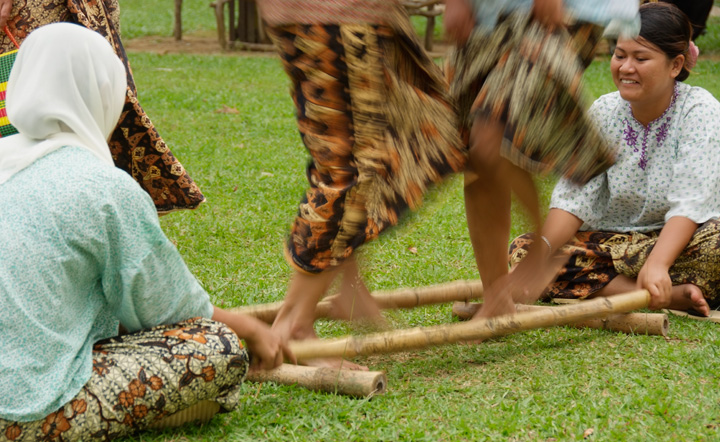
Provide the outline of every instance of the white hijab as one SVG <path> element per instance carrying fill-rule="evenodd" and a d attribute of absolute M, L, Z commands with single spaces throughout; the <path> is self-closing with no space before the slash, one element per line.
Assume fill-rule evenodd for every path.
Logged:
<path fill-rule="evenodd" d="M 25 39 L 19 51 L 8 82 L 6 100 L 8 118 L 20 133 L 0 139 L 0 185 L 37 160 L 63 146 L 71 145 L 86 148 L 106 163 L 113 165 L 107 139 L 117 124 L 124 104 L 126 87 L 126 75 L 124 67 L 108 42 L 99 34 L 78 25 L 67 23 L 55 23 L 38 28 Z"/>

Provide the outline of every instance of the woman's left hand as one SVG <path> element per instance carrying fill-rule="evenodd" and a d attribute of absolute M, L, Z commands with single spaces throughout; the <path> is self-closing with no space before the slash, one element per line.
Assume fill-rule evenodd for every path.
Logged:
<path fill-rule="evenodd" d="M 655 264 L 649 261 L 642 267 L 638 275 L 637 282 L 638 289 L 639 288 L 648 290 L 651 296 L 649 307 L 650 309 L 657 310 L 670 306 L 672 295 L 672 282 L 669 274 L 669 270 L 666 266 Z"/>
<path fill-rule="evenodd" d="M 696 222 L 688 218 L 680 216 L 673 216 L 667 222 L 663 228 L 647 260 L 639 272 L 637 279 L 637 287 L 650 291 L 651 298 L 649 308 L 654 309 L 668 308 L 672 299 L 672 283 L 669 273 L 669 269 L 690 241 L 698 226 Z"/>

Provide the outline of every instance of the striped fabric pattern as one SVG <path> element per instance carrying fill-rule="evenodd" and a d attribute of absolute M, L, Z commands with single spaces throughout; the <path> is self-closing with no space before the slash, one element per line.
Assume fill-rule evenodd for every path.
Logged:
<path fill-rule="evenodd" d="M 17 53 L 17 49 L 0 55 L 0 137 L 11 135 L 18 133 L 14 126 L 11 125 L 7 117 L 6 104 L 6 94 L 7 84 L 12 66 L 15 60 Z"/>

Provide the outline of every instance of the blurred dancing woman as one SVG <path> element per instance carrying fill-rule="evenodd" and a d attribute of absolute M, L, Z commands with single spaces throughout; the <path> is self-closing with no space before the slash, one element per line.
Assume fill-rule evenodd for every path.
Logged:
<path fill-rule="evenodd" d="M 509 275 L 506 254 L 510 225 L 511 190 L 528 210 L 537 232 L 542 224 L 537 193 L 531 174 L 554 172 L 580 184 L 603 172 L 614 162 L 614 153 L 587 118 L 582 100 L 581 79 L 584 67 L 591 61 L 603 26 L 615 19 L 619 29 L 637 32 L 637 2 L 624 0 L 595 1 L 584 0 L 447 0 L 444 24 L 457 47 L 449 62 L 451 93 L 457 104 L 463 137 L 469 148 L 469 159 L 465 177 L 465 198 L 468 227 L 480 275 L 486 288 L 483 307 L 475 317 L 485 317 L 514 312 L 513 297 L 538 295 L 554 275 L 557 262 L 549 259 L 547 244 L 540 240 L 531 248 L 526 266 Z M 569 28 L 564 24 L 568 17 L 572 24 Z"/>
<path fill-rule="evenodd" d="M 265 0 L 258 5 L 290 79 L 301 137 L 312 158 L 306 172 L 310 186 L 301 204 L 285 251 L 294 270 L 285 301 L 272 327 L 287 338 L 302 339 L 316 337 L 313 328 L 315 306 L 339 272 L 344 273 L 340 299 L 334 305 L 334 316 L 349 319 L 379 317 L 380 313 L 359 275 L 352 253 L 360 245 L 375 238 L 386 228 L 396 224 L 404 209 L 417 207 L 427 186 L 448 174 L 462 169 L 465 157 L 460 147 L 455 116 L 449 101 L 442 73 L 422 49 L 403 7 L 395 0 Z"/>

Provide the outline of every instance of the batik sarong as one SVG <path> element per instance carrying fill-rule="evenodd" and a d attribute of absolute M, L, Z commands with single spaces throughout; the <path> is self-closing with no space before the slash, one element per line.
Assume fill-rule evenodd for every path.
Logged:
<path fill-rule="evenodd" d="M 299 271 L 316 273 L 339 264 L 363 243 L 377 237 L 384 229 L 397 223 L 405 208 L 417 208 L 428 186 L 450 173 L 462 170 L 466 156 L 460 146 L 455 115 L 447 94 L 447 87 L 440 70 L 424 52 L 402 8 L 395 1 L 382 1 L 374 10 L 361 6 L 354 10 L 347 6 L 358 1 L 291 1 L 294 10 L 288 11 L 270 1 L 264 3 L 264 15 L 272 24 L 269 33 L 281 56 L 284 67 L 292 82 L 292 94 L 297 110 L 297 120 L 303 143 L 312 157 L 307 172 L 310 187 L 301 203 L 286 249 L 289 260 Z M 298 16 L 318 23 L 278 23 Z M 325 7 L 333 9 L 334 18 L 326 15 Z M 333 19 L 335 23 L 321 23 Z"/>
<path fill-rule="evenodd" d="M 216 401 L 224 411 L 232 410 L 238 404 L 241 385 L 249 366 L 249 357 L 236 335 L 223 324 L 206 319 L 196 318 L 178 324 L 158 327 L 149 330 L 117 337 L 98 342 L 93 351 L 93 371 L 90 379 L 79 393 L 67 404 L 40 420 L 29 422 L 12 422 L 0 419 L 0 439 L 14 442 L 110 440 L 139 431 L 164 418 L 204 400 Z"/>
<path fill-rule="evenodd" d="M 614 152 L 588 118 L 581 87 L 583 70 L 592 59 L 601 29 L 591 24 L 580 24 L 550 32 L 525 13 L 515 12 L 500 20 L 493 31 L 487 34 L 475 31 L 464 46 L 455 49 L 448 62 L 448 76 L 451 82 L 451 94 L 457 103 L 461 129 L 465 143 L 469 143 L 470 128 L 477 118 L 505 125 L 501 155 L 516 165 L 532 173 L 556 173 L 580 185 L 607 169 L 614 161 Z"/>
<path fill-rule="evenodd" d="M 552 298 L 581 299 L 587 298 L 602 289 L 616 276 L 622 275 L 635 280 L 657 241 L 660 231 L 645 233 L 578 232 L 570 242 L 560 249 L 569 256 L 569 260 L 556 279 L 543 295 L 543 299 L 548 300 Z M 673 285 L 694 284 L 701 289 L 711 308 L 716 310 L 720 305 L 720 220 L 710 220 L 698 228 L 686 247 L 668 271 Z M 530 233 L 514 239 L 510 246 L 509 257 L 511 265 L 519 263 L 526 255 L 533 238 Z"/>

